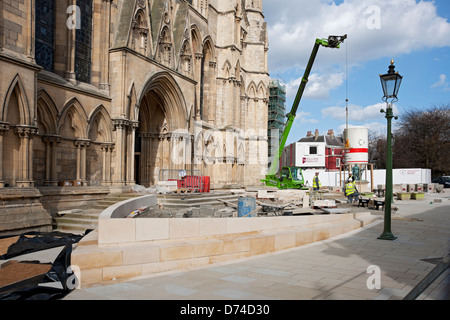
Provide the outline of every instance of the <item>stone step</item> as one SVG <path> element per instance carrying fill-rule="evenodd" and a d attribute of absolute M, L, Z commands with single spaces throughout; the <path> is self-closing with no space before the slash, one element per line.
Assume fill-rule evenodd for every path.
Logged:
<path fill-rule="evenodd" d="M 97 225 L 98 223 L 98 216 L 97 218 L 87 217 L 60 217 L 54 219 L 54 223 L 61 225 L 68 224 L 88 224 Z"/>
<path fill-rule="evenodd" d="M 179 193 L 171 193 L 167 194 L 164 194 L 158 195 L 158 198 L 171 199 L 176 199 L 189 197 L 187 198 L 192 199 L 198 199 L 214 197 L 219 197 L 230 196 L 239 197 L 240 195 L 241 194 L 223 193 L 183 193 L 177 194 Z"/>
<path fill-rule="evenodd" d="M 73 219 L 92 220 L 97 220 L 101 213 L 101 211 L 100 211 L 96 210 L 98 211 L 92 212 L 74 213 L 66 214 L 56 218 L 54 219 L 61 219 L 65 218 L 66 219 L 68 218 Z"/>
<path fill-rule="evenodd" d="M 98 225 L 84 224 L 69 224 L 67 223 L 63 225 L 59 225 L 53 224 L 53 230 L 56 231 L 64 232 L 69 233 L 84 233 L 89 229 L 96 229 Z"/>
<path fill-rule="evenodd" d="M 102 200 L 100 201 L 112 201 L 119 202 L 133 198 L 139 197 L 143 195 L 140 194 L 134 194 L 131 196 L 123 196 L 125 197 L 119 196 L 108 196 L 106 197 Z"/>
<path fill-rule="evenodd" d="M 158 197 L 158 204 L 164 205 L 162 207 L 187 207 L 205 205 L 219 206 L 223 206 L 224 204 L 221 200 L 237 204 L 238 199 L 239 197 L 235 195 L 213 195 L 205 197 L 192 197 L 188 196 L 180 197 L 166 197 L 162 198 Z"/>
<path fill-rule="evenodd" d="M 63 222 L 57 221 L 53 221 L 52 225 L 54 229 L 69 229 L 76 228 L 77 230 L 81 230 L 83 231 L 89 229 L 95 229 L 99 226 L 97 222 L 81 221 L 72 220 L 70 221 L 61 221 Z"/>
<path fill-rule="evenodd" d="M 98 201 L 96 205 L 88 209 L 76 209 L 59 212 L 62 215 L 53 219 L 52 225 L 54 230 L 63 232 L 74 233 L 82 233 L 89 229 L 96 229 L 98 226 L 98 218 L 104 209 L 119 202 L 133 198 L 138 197 L 143 195 L 133 193 L 125 194 L 117 194 L 109 195 L 102 200 Z"/>
<path fill-rule="evenodd" d="M 179 204 L 169 203 L 165 203 L 159 204 L 164 208 L 170 209 L 174 209 L 178 208 L 180 209 L 193 208 L 197 208 L 205 206 L 219 207 L 223 207 L 226 206 L 225 204 L 217 201 L 212 201 L 214 202 L 191 203 L 183 203 Z M 233 203 L 237 206 L 237 202 L 235 203 L 232 201 L 227 201 Z"/>
<path fill-rule="evenodd" d="M 138 197 L 142 196 L 141 194 L 131 193 L 129 194 L 119 194 L 109 195 L 102 200 L 98 201 L 93 207 L 93 209 L 99 209 L 103 210 L 119 202 L 121 202 L 129 199 Z"/>
<path fill-rule="evenodd" d="M 101 209 L 101 211 L 121 201 L 107 201 L 101 200 L 103 201 L 99 201 L 91 208 L 96 209 Z"/>
<path fill-rule="evenodd" d="M 136 193 L 125 193 L 121 194 L 111 194 L 107 195 L 104 199 L 115 199 L 124 200 L 128 199 L 142 196 L 142 194 Z"/>
<path fill-rule="evenodd" d="M 98 220 L 92 220 L 94 219 L 89 220 L 71 219 L 58 218 L 53 220 L 53 229 L 57 231 L 72 233 L 84 233 L 86 230 L 91 229 L 97 229 L 98 227 Z"/>

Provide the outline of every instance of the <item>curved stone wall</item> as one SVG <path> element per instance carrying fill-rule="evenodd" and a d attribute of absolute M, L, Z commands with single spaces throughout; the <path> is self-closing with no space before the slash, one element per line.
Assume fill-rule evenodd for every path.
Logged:
<path fill-rule="evenodd" d="M 122 218 L 137 208 L 156 204 L 156 196 L 152 195 L 131 199 L 114 205 L 104 211 L 99 218 L 99 229 L 87 235 L 78 245 L 72 255 L 72 264 L 78 266 L 80 281 L 82 286 L 146 276 L 162 272 L 186 269 L 283 250 L 330 238 L 359 228 L 377 220 L 380 216 L 373 216 L 368 212 L 348 214 L 315 215 L 307 216 L 283 216 L 248 218 L 147 218 L 138 219 Z"/>

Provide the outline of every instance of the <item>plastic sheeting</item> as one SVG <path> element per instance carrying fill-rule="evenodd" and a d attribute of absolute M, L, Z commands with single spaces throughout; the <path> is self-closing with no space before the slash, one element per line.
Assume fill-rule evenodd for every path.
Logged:
<path fill-rule="evenodd" d="M 75 288 L 77 284 L 77 280 L 71 267 L 71 260 L 72 246 L 80 240 L 84 235 L 67 234 L 58 232 L 44 233 L 33 232 L 21 235 L 18 241 L 10 246 L 7 253 L 0 258 L 6 260 L 20 255 L 56 247 L 63 246 L 62 250 L 54 261 L 49 271 L 44 276 L 38 276 L 1 288 L 0 289 L 0 300 L 52 300 L 62 298 Z"/>
<path fill-rule="evenodd" d="M 66 233 L 58 232 L 48 232 L 44 233 L 36 232 L 31 232 L 27 233 L 21 234 L 17 242 L 9 246 L 6 254 L 0 256 L 0 260 L 8 260 L 17 256 L 39 251 L 46 250 L 52 248 L 63 246 L 69 243 L 77 243 L 85 235 L 78 235 Z"/>

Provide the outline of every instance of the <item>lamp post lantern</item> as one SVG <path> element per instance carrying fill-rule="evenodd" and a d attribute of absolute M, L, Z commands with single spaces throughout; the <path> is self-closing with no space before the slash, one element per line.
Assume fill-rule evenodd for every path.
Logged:
<path fill-rule="evenodd" d="M 382 113 L 386 113 L 387 125 L 387 144 L 386 179 L 385 207 L 384 220 L 384 229 L 382 234 L 377 238 L 384 240 L 394 240 L 398 238 L 391 233 L 391 208 L 393 196 L 393 179 L 392 172 L 393 168 L 392 153 L 392 135 L 391 122 L 394 117 L 392 108 L 393 102 L 398 101 L 397 96 L 403 77 L 397 72 L 395 72 L 394 60 L 391 60 L 391 64 L 389 67 L 388 73 L 384 75 L 380 75 L 381 82 L 384 95 L 383 99 L 387 104 L 387 110 L 381 110 Z"/>

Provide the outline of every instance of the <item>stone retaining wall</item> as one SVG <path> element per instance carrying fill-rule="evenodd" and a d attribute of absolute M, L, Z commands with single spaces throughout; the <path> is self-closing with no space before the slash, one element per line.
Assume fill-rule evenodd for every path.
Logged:
<path fill-rule="evenodd" d="M 85 237 L 78 245 L 72 254 L 72 264 L 77 267 L 82 287 L 98 284 L 103 284 L 118 280 L 126 280 L 153 275 L 162 272 L 186 269 L 283 250 L 330 238 L 364 226 L 379 218 L 367 212 L 349 214 L 302 216 L 284 216 L 249 218 L 151 218 L 139 219 L 119 218 L 125 216 L 131 211 L 142 206 L 148 206 L 156 203 L 156 196 L 152 195 L 128 200 L 115 205 L 104 211 L 99 219 L 99 228 Z"/>

